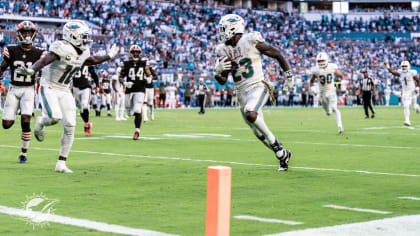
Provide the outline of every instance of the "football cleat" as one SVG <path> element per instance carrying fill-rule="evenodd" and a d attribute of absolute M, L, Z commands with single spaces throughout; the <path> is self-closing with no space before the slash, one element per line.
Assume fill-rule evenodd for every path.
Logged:
<path fill-rule="evenodd" d="M 339 126 L 338 128 L 339 128 L 338 132 L 340 133 L 338 134 L 342 134 L 344 131 L 343 127 Z"/>
<path fill-rule="evenodd" d="M 277 139 L 276 139 L 274 143 L 271 146 L 272 150 L 275 152 L 276 158 L 280 161 L 280 165 L 278 171 L 287 171 L 288 169 L 288 163 L 292 156 L 292 153 L 288 150 L 284 149 Z"/>
<path fill-rule="evenodd" d="M 72 170 L 71 170 L 66 166 L 66 162 L 62 160 L 58 160 L 56 164 L 55 172 L 56 170 L 56 172 L 65 173 L 73 173 Z"/>
<path fill-rule="evenodd" d="M 154 113 L 152 113 L 151 115 L 151 119 L 153 122 L 154 118 Z"/>
<path fill-rule="evenodd" d="M 289 150 L 283 149 L 276 153 L 276 157 L 279 159 L 280 163 L 280 165 L 278 171 L 287 171 L 288 169 L 288 163 L 292 156 L 292 154 Z"/>
<path fill-rule="evenodd" d="M 365 119 L 369 119 L 369 116 L 365 116 Z"/>
<path fill-rule="evenodd" d="M 111 113 L 108 113 L 107 115 L 108 117 L 112 117 Z"/>
<path fill-rule="evenodd" d="M 34 130 L 34 134 L 36 138 L 39 142 L 41 142 L 43 141 L 45 136 L 44 135 L 44 128 L 42 124 L 42 117 L 37 117 L 35 126 Z"/>
<path fill-rule="evenodd" d="M 19 158 L 19 163 L 23 164 L 26 163 L 27 159 L 25 155 L 20 155 Z"/>
<path fill-rule="evenodd" d="M 375 118 L 375 113 L 372 113 L 371 118 Z"/>
<path fill-rule="evenodd" d="M 404 125 L 410 127 L 408 126 L 412 126 L 411 125 L 410 121 L 406 121 L 405 120 Z"/>
<path fill-rule="evenodd" d="M 85 136 L 91 136 L 92 132 L 92 123 L 90 122 L 88 122 L 88 125 L 84 127 Z"/>
<path fill-rule="evenodd" d="M 139 138 L 139 132 L 137 131 L 135 131 L 133 138 L 133 140 L 138 140 Z"/>
<path fill-rule="evenodd" d="M 115 121 L 116 120 L 117 121 L 121 121 L 122 119 L 120 117 L 116 117 Z"/>

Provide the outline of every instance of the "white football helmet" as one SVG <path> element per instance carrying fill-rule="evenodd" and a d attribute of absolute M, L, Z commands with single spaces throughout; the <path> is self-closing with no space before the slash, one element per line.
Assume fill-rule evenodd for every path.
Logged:
<path fill-rule="evenodd" d="M 89 46 L 90 41 L 88 36 L 92 33 L 91 32 L 88 26 L 84 21 L 78 20 L 72 20 L 65 24 L 63 28 L 63 39 L 67 41 L 73 45 L 74 46 L 82 50 L 82 51 L 86 50 Z"/>
<path fill-rule="evenodd" d="M 224 43 L 231 39 L 231 38 L 237 34 L 245 33 L 244 32 L 245 26 L 243 18 L 238 15 L 234 14 L 230 14 L 223 16 L 220 20 L 217 27 L 219 34 L 220 40 Z"/>
<path fill-rule="evenodd" d="M 401 68 L 403 72 L 407 72 L 409 71 L 411 66 L 409 62 L 407 61 L 403 61 L 401 64 Z"/>
<path fill-rule="evenodd" d="M 321 68 L 326 68 L 328 65 L 328 61 L 329 59 L 327 54 L 323 52 L 322 52 L 317 55 L 316 60 L 317 65 Z"/>

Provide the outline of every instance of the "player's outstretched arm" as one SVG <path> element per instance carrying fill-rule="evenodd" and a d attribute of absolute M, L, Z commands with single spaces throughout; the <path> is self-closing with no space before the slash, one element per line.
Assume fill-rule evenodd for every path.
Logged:
<path fill-rule="evenodd" d="M 101 56 L 90 56 L 90 57 L 86 59 L 85 64 L 90 65 L 95 65 L 100 64 L 105 61 L 113 59 L 117 54 L 119 50 L 119 47 L 118 47 L 114 44 L 111 48 L 109 53 L 107 55 Z"/>
<path fill-rule="evenodd" d="M 395 71 L 390 67 L 388 62 L 384 62 L 385 67 L 386 67 L 389 72 L 396 76 L 400 76 L 400 74 L 399 73 Z"/>
<path fill-rule="evenodd" d="M 35 62 L 29 70 L 28 68 L 27 72 L 30 74 L 31 73 L 33 74 L 39 71 L 43 68 L 56 60 L 60 60 L 59 56 L 52 52 L 48 52 L 47 54 L 40 59 Z M 31 71 L 32 70 L 34 71 Z"/>

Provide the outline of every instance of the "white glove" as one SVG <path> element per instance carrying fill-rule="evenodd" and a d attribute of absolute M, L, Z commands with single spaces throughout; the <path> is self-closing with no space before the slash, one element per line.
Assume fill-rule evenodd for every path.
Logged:
<path fill-rule="evenodd" d="M 108 54 L 108 55 L 110 58 L 111 59 L 115 57 L 118 53 L 119 51 L 119 47 L 115 44 L 113 44 Z"/>
<path fill-rule="evenodd" d="M 286 83 L 286 87 L 290 88 L 288 89 L 293 88 L 294 84 L 294 76 L 292 72 L 293 71 L 288 70 L 290 71 L 286 71 L 285 74 L 287 79 Z"/>
<path fill-rule="evenodd" d="M 130 89 L 133 85 L 135 83 L 131 82 L 124 82 L 124 85 L 125 87 Z"/>
<path fill-rule="evenodd" d="M 217 59 L 216 64 L 214 70 L 214 74 L 217 76 L 222 75 L 220 74 L 224 71 L 231 70 L 232 66 L 232 64 L 228 57 L 224 56 L 226 57 L 219 58 Z"/>
<path fill-rule="evenodd" d="M 35 72 L 34 70 L 30 68 L 28 69 L 25 67 L 22 67 L 18 68 L 15 70 L 17 74 L 18 74 L 26 76 L 31 76 L 36 73 Z"/>

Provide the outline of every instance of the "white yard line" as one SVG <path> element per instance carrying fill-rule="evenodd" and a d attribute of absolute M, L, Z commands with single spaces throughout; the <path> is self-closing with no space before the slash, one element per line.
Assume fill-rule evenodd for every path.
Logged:
<path fill-rule="evenodd" d="M 389 214 L 393 212 L 383 211 L 368 209 L 356 208 L 352 208 L 344 206 L 332 205 L 324 205 L 323 207 L 338 209 L 343 210 L 348 210 L 353 211 L 364 212 L 380 214 Z"/>
<path fill-rule="evenodd" d="M 82 227 L 85 228 L 92 229 L 104 232 L 108 232 L 120 234 L 131 235 L 154 236 L 173 236 L 175 235 L 149 230 L 132 228 L 124 226 L 93 221 L 84 219 L 80 219 L 69 217 L 52 214 L 48 214 L 40 212 L 23 210 L 24 209 L 13 208 L 5 206 L 0 206 L 0 212 L 5 214 L 23 217 L 32 217 L 36 216 L 36 218 L 46 219 L 46 221 L 51 222 Z"/>
<path fill-rule="evenodd" d="M 253 216 L 245 215 L 240 215 L 238 216 L 234 216 L 234 218 L 239 219 L 248 220 L 252 220 L 261 222 L 274 223 L 278 223 L 290 225 L 298 225 L 303 224 L 302 222 L 298 222 L 285 220 L 274 219 L 262 218 Z"/>
<path fill-rule="evenodd" d="M 171 157 L 159 156 L 141 155 L 137 154 L 125 154 L 115 153 L 99 152 L 76 150 L 71 150 L 71 152 L 76 153 L 82 153 L 98 155 L 111 156 L 131 157 L 151 159 L 161 159 L 183 161 L 201 162 L 216 163 L 228 164 L 237 165 L 253 166 L 274 167 L 278 167 L 278 165 L 263 164 L 253 163 L 248 163 L 228 161 L 208 160 L 197 159 L 187 158 Z M 393 173 L 380 172 L 376 172 L 361 170 L 352 170 L 336 169 L 324 168 L 302 167 L 292 166 L 288 168 L 296 169 L 313 170 L 324 171 L 339 172 L 354 173 L 358 173 L 376 175 L 400 176 L 407 177 L 420 177 L 420 175 L 415 174 Z M 51 151 L 59 152 L 59 149 L 45 148 L 35 147 L 31 147 L 32 150 Z M 20 146 L 0 145 L 0 148 L 7 148 L 20 149 Z"/>
<path fill-rule="evenodd" d="M 263 236 L 353 236 L 358 235 L 381 236 L 394 236 L 398 235 L 411 236 L 416 236 L 420 235 L 420 215 L 414 215 L 412 216 L 402 216 L 372 221 L 348 224 L 325 227 L 320 228 L 316 228 L 294 231 L 279 233 L 275 234 L 265 235 Z"/>
<path fill-rule="evenodd" d="M 398 199 L 402 199 L 415 200 L 419 200 L 420 202 L 420 198 L 416 197 L 398 197 Z"/>

